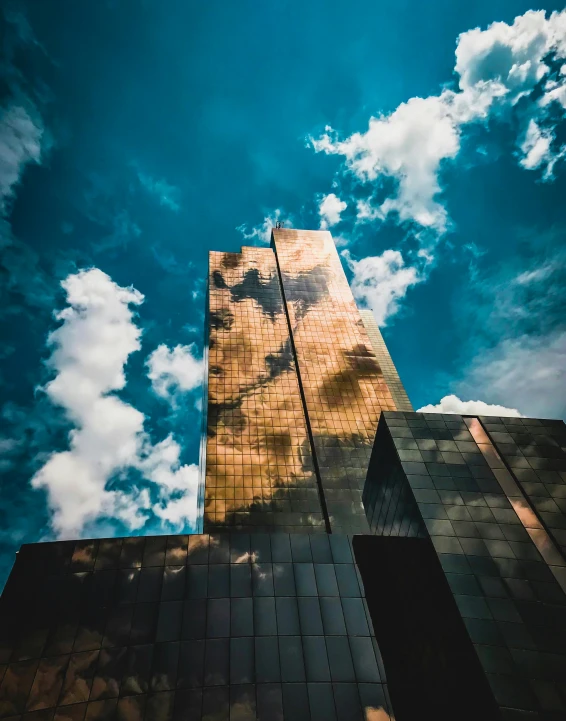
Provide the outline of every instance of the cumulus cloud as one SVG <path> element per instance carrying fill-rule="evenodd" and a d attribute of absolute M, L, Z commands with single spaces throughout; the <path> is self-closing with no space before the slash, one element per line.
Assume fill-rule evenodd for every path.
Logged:
<path fill-rule="evenodd" d="M 399 105 L 392 113 L 370 118 L 367 130 L 355 133 L 343 139 L 328 125 L 321 137 L 309 139 L 315 151 L 342 156 L 347 170 L 363 183 L 372 183 L 377 191 L 384 180 L 391 179 L 396 183 L 396 192 L 382 201 L 377 201 L 378 191 L 357 206 L 360 221 L 396 215 L 401 222 L 409 221 L 441 233 L 448 228 L 448 216 L 439 198 L 441 187 L 438 177 L 444 163 L 454 159 L 460 150 L 462 129 L 469 123 L 484 121 L 487 117 L 506 112 L 517 104 L 520 99 L 529 97 L 525 135 L 520 147 L 521 161 L 525 168 L 540 168 L 548 176 L 561 151 L 553 150 L 554 128 L 550 123 L 542 130 L 540 124 L 530 125 L 530 119 L 547 118 L 546 109 L 555 102 L 564 108 L 566 104 L 566 74 L 561 72 L 555 80 L 550 80 L 549 54 L 566 59 L 566 11 L 554 12 L 547 18 L 544 11 L 529 11 L 509 24 L 497 21 L 484 30 L 477 28 L 461 34 L 457 40 L 455 70 L 459 78 L 457 90 L 445 88 L 440 94 L 423 98 L 414 97 Z M 533 89 L 547 81 L 543 96 L 538 100 L 530 99 Z"/>
<path fill-rule="evenodd" d="M 23 171 L 27 164 L 40 162 L 42 149 L 41 144 L 44 128 L 36 112 L 32 120 L 30 112 L 20 105 L 14 104 L 0 110 L 0 211 L 5 213 L 6 203 L 13 195 L 15 187 L 20 181 Z"/>
<path fill-rule="evenodd" d="M 563 151 L 557 154 L 552 151 L 551 146 L 553 138 L 553 134 L 552 130 L 546 129 L 541 129 L 535 120 L 531 119 L 529 123 L 523 140 L 519 147 L 522 155 L 520 162 L 521 166 L 530 170 L 539 168 L 543 168 L 543 178 L 546 180 L 552 177 L 553 167 L 563 154 Z"/>
<path fill-rule="evenodd" d="M 326 229 L 338 224 L 341 219 L 341 213 L 347 208 L 347 203 L 341 200 L 333 193 L 321 196 L 320 198 L 318 211 L 321 219 L 320 226 L 321 229 Z"/>
<path fill-rule="evenodd" d="M 125 387 L 125 366 L 130 355 L 139 349 L 141 332 L 134 319 L 134 308 L 143 302 L 144 296 L 133 288 L 121 288 L 99 269 L 89 269 L 69 276 L 61 283 L 67 295 L 67 307 L 56 316 L 61 324 L 47 339 L 52 351 L 48 363 L 56 376 L 43 388 L 50 400 L 64 409 L 73 426 L 68 439 L 68 450 L 52 454 L 32 479 L 32 487 L 46 490 L 52 514 L 51 524 L 58 537 L 78 536 L 86 524 L 102 519 L 117 519 L 131 531 L 142 527 L 152 510 L 166 521 L 168 501 L 174 502 L 178 510 L 168 513 L 178 524 L 195 522 L 196 467 L 180 464 L 180 446 L 170 436 L 154 446 L 144 428 L 144 416 L 137 409 L 121 400 L 115 392 Z M 132 469 L 143 477 L 145 485 L 128 483 L 121 489 L 111 483 L 117 478 L 124 478 Z"/>
<path fill-rule="evenodd" d="M 395 250 L 386 250 L 379 256 L 367 257 L 360 260 L 354 260 L 348 250 L 344 250 L 342 254 L 353 274 L 351 286 L 355 298 L 372 310 L 378 325 L 384 326 L 387 320 L 398 311 L 400 302 L 405 296 L 409 288 L 422 280 L 416 268 L 411 266 L 406 266 L 400 252 Z"/>
<path fill-rule="evenodd" d="M 162 343 L 152 352 L 147 361 L 148 375 L 155 393 L 165 399 L 174 400 L 178 394 L 186 393 L 195 389 L 201 385 L 203 378 L 203 367 L 202 360 L 197 357 L 197 351 L 195 343 L 187 346 L 178 345 L 171 349 Z"/>
<path fill-rule="evenodd" d="M 271 239 L 271 231 L 275 226 L 277 222 L 281 222 L 285 223 L 285 218 L 287 227 L 293 227 L 293 220 L 291 216 L 284 216 L 284 212 L 280 209 L 275 209 L 267 214 L 261 224 L 253 227 L 249 230 L 247 224 L 242 224 L 235 229 L 240 232 L 246 242 L 253 243 L 259 242 L 269 244 Z"/>
<path fill-rule="evenodd" d="M 495 404 L 489 404 L 479 400 L 463 401 L 454 394 L 443 397 L 437 405 L 430 404 L 422 407 L 416 412 L 447 413 L 465 415 L 481 415 L 507 417 L 521 417 L 521 413 L 515 408 L 509 408 Z"/>

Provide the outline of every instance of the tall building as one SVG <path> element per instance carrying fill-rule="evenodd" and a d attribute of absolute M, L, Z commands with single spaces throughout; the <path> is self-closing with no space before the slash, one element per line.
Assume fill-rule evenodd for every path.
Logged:
<path fill-rule="evenodd" d="M 368 531 L 361 495 L 377 424 L 381 410 L 412 409 L 376 325 L 366 318 L 373 344 L 353 297 L 329 231 L 273 229 L 271 248 L 242 248 L 241 254 L 210 252 L 209 283 L 208 430 L 204 511 L 204 530 L 222 530 L 361 533 Z"/>
<path fill-rule="evenodd" d="M 566 436 L 563 422 L 526 419 L 494 419 L 414 413 L 372 315 L 357 309 L 329 232 L 274 229 L 271 248 L 243 248 L 241 253 L 211 253 L 207 321 L 207 378 L 200 498 L 205 530 L 192 535 L 63 541 L 22 546 L 0 603 L 0 719 L 23 721 L 388 721 L 555 721 L 566 718 L 566 561 Z"/>

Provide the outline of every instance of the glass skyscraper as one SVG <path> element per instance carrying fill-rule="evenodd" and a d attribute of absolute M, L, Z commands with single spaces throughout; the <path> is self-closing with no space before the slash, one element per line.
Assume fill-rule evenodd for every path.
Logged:
<path fill-rule="evenodd" d="M 0 718 L 21 721 L 340 721 L 492 721 L 557 721 L 566 717 L 566 436 L 563 422 L 414 413 L 371 312 L 357 308 L 329 232 L 274 229 L 271 248 L 243 247 L 241 253 L 210 253 L 206 349 L 207 378 L 199 496 L 200 526 L 193 535 L 61 541 L 22 546 L 0 603 Z"/>
<path fill-rule="evenodd" d="M 330 232 L 273 229 L 271 248 L 243 247 L 241 254 L 211 252 L 209 275 L 209 329 L 208 424 L 204 512 L 204 529 L 208 531 L 223 529 L 301 532 L 366 533 L 368 529 L 361 497 L 377 423 L 382 410 L 412 410 L 375 323 L 361 317 L 340 262 Z M 399 407 L 392 394 L 401 399 Z"/>

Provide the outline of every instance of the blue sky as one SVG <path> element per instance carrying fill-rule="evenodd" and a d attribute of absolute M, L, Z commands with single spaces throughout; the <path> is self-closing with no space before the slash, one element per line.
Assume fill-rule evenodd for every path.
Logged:
<path fill-rule="evenodd" d="M 271 221 L 312 229 L 327 227 L 333 233 L 359 303 L 373 308 L 413 404 L 455 411 L 480 409 L 475 400 L 527 416 L 566 417 L 566 157 L 566 15 L 559 4 L 493 0 L 472 3 L 356 0 L 347 3 L 284 0 L 198 3 L 181 0 L 111 0 L 92 2 L 4 2 L 6 27 L 0 89 L 0 267 L 1 271 L 0 464 L 4 480 L 0 503 L 0 575 L 5 576 L 20 543 L 59 537 L 181 531 L 192 528 L 199 441 L 204 288 L 208 249 L 237 251 L 242 243 L 262 244 Z"/>

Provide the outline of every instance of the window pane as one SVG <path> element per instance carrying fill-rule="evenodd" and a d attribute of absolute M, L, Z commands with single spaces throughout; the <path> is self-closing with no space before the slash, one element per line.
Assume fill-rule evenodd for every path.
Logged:
<path fill-rule="evenodd" d="M 306 679 L 310 682 L 327 682 L 331 680 L 330 671 L 327 656 L 325 638 L 322 636 L 302 636 L 306 673 Z"/>
<path fill-rule="evenodd" d="M 254 682 L 254 640 L 250 637 L 242 638 L 230 638 L 230 684 L 248 684 Z"/>
<path fill-rule="evenodd" d="M 261 683 L 276 682 L 280 680 L 279 654 L 278 647 L 278 640 L 277 636 L 255 637 L 255 654 L 256 676 L 257 683 Z"/>
<path fill-rule="evenodd" d="M 336 721 L 336 715 L 332 687 L 330 683 L 307 683 L 311 715 L 311 721 Z"/>

